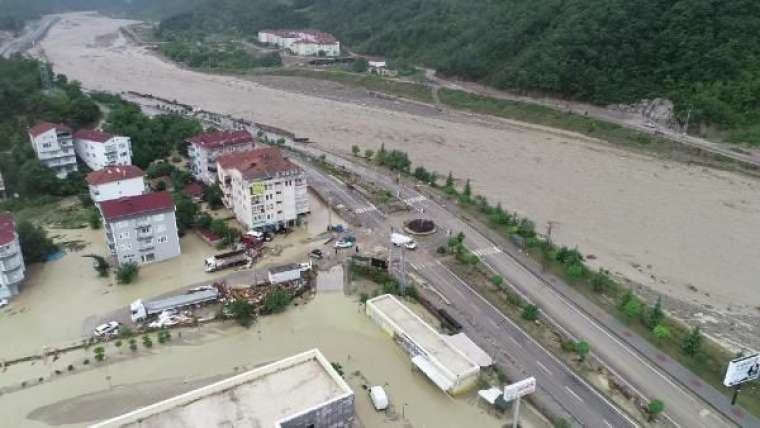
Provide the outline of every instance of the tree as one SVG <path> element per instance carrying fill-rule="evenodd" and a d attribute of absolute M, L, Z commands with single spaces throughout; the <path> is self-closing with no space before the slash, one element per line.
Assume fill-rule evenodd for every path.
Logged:
<path fill-rule="evenodd" d="M 199 212 L 196 216 L 193 223 L 195 227 L 202 229 L 209 229 L 212 221 L 212 217 L 208 213 L 204 212 Z"/>
<path fill-rule="evenodd" d="M 654 328 L 661 323 L 665 316 L 663 310 L 662 311 L 661 297 L 658 297 L 656 303 L 648 313 L 646 323 L 649 328 Z"/>
<path fill-rule="evenodd" d="M 251 303 L 243 299 L 235 299 L 226 303 L 223 310 L 226 315 L 237 320 L 240 325 L 247 328 L 256 320 L 256 307 Z"/>
<path fill-rule="evenodd" d="M 121 339 L 117 339 L 119 340 L 114 341 L 114 345 L 119 351 L 120 354 L 121 352 L 121 347 L 123 346 L 123 342 Z"/>
<path fill-rule="evenodd" d="M 380 148 L 377 153 L 375 157 L 375 161 L 380 165 L 384 165 L 385 164 L 385 160 L 387 153 L 384 143 L 382 143 Z"/>
<path fill-rule="evenodd" d="M 39 226 L 37 226 L 26 220 L 22 220 L 17 225 L 17 232 L 19 236 L 19 240 L 25 263 L 31 263 L 45 261 L 48 255 L 59 249 L 47 235 L 46 231 Z"/>
<path fill-rule="evenodd" d="M 454 187 L 454 180 L 452 172 L 450 171 L 447 176 L 444 187 L 446 189 L 453 189 Z"/>
<path fill-rule="evenodd" d="M 136 340 L 137 339 L 131 338 L 129 340 L 129 348 L 132 352 L 136 352 L 138 350 L 138 346 Z"/>
<path fill-rule="evenodd" d="M 122 264 L 117 268 L 116 273 L 116 279 L 119 284 L 129 284 L 136 280 L 138 276 L 139 272 L 139 265 L 135 262 L 127 262 Z"/>
<path fill-rule="evenodd" d="M 142 342 L 144 347 L 148 348 L 152 348 L 153 344 L 153 343 L 149 335 L 148 336 L 147 334 L 142 336 Z"/>
<path fill-rule="evenodd" d="M 81 257 L 93 258 L 93 266 L 97 273 L 99 277 L 107 277 L 109 274 L 110 265 L 107 260 L 103 257 L 98 255 L 92 254 L 88 254 Z"/>
<path fill-rule="evenodd" d="M 366 149 L 364 153 L 365 158 L 368 160 L 372 160 L 374 153 L 374 151 L 370 149 Z"/>
<path fill-rule="evenodd" d="M 176 192 L 172 195 L 174 200 L 176 209 L 175 210 L 175 215 L 179 234 L 183 235 L 188 229 L 192 227 L 196 215 L 198 211 L 197 205 L 188 197 L 178 192 Z"/>
<path fill-rule="evenodd" d="M 223 205 L 223 194 L 221 189 L 218 184 L 214 184 L 205 188 L 203 194 L 203 200 L 207 203 L 209 208 L 213 210 L 220 209 Z"/>
<path fill-rule="evenodd" d="M 368 60 L 364 57 L 356 57 L 351 67 L 353 71 L 357 73 L 363 73 L 367 71 L 368 69 Z"/>
<path fill-rule="evenodd" d="M 88 222 L 91 229 L 95 230 L 100 229 L 101 225 L 101 218 L 99 210 L 96 208 L 90 208 L 88 214 Z"/>
<path fill-rule="evenodd" d="M 641 305 L 637 299 L 633 297 L 623 308 L 623 312 L 629 320 L 636 318 L 641 314 Z"/>
<path fill-rule="evenodd" d="M 699 326 L 695 326 L 685 338 L 682 346 L 684 353 L 692 357 L 697 356 L 701 351 L 702 346 L 703 342 L 703 337 Z"/>
<path fill-rule="evenodd" d="M 607 273 L 608 272 L 601 268 L 591 276 L 591 284 L 593 291 L 599 293 L 603 293 L 609 288 L 611 281 Z"/>
<path fill-rule="evenodd" d="M 585 361 L 586 356 L 589 354 L 590 350 L 590 346 L 587 342 L 583 341 L 578 341 L 580 342 L 576 342 L 574 346 L 576 354 L 579 356 L 581 362 Z"/>
<path fill-rule="evenodd" d="M 95 355 L 94 357 L 98 362 L 102 362 L 105 358 L 105 348 L 102 346 L 98 346 L 93 349 Z"/>
<path fill-rule="evenodd" d="M 469 177 L 465 183 L 464 189 L 463 190 L 460 196 L 460 202 L 467 204 L 471 202 L 472 198 L 472 191 Z"/>
<path fill-rule="evenodd" d="M 265 310 L 269 313 L 275 313 L 283 311 L 288 305 L 291 299 L 288 292 L 279 287 L 273 287 L 267 294 L 264 299 L 263 306 Z"/>
<path fill-rule="evenodd" d="M 654 336 L 657 340 L 659 342 L 660 342 L 664 341 L 670 337 L 670 331 L 666 326 L 659 324 L 654 327 L 652 331 Z"/>
<path fill-rule="evenodd" d="M 490 279 L 489 279 L 492 284 L 498 287 L 501 286 L 504 282 L 504 278 L 498 275 L 493 275 L 495 276 L 491 276 Z"/>
<path fill-rule="evenodd" d="M 356 145 L 352 145 L 351 149 L 353 156 L 358 157 L 361 151 L 360 147 Z"/>
<path fill-rule="evenodd" d="M 530 304 L 525 306 L 521 314 L 522 318 L 528 321 L 535 321 L 539 318 L 540 314 L 540 310 L 535 304 Z"/>
<path fill-rule="evenodd" d="M 430 178 L 430 174 L 424 167 L 420 166 L 419 166 L 414 169 L 413 176 L 417 179 L 424 182 L 429 182 Z"/>
<path fill-rule="evenodd" d="M 647 407 L 647 411 L 649 415 L 648 418 L 650 422 L 655 420 L 659 414 L 663 412 L 665 408 L 664 402 L 658 399 L 653 399 L 648 403 Z"/>

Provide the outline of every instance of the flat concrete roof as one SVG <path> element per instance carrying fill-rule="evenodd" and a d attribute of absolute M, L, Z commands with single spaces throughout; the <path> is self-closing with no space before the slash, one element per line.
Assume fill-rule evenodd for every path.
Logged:
<path fill-rule="evenodd" d="M 351 389 L 332 367 L 328 360 L 316 349 L 305 352 L 192 391 L 97 424 L 91 427 L 199 427 L 277 427 L 282 422 L 298 415 L 354 394 Z"/>
<path fill-rule="evenodd" d="M 367 304 L 373 306 L 383 314 L 424 350 L 455 375 L 463 375 L 479 369 L 478 365 L 469 359 L 449 343 L 434 329 L 411 310 L 390 294 L 385 294 L 369 300 Z"/>

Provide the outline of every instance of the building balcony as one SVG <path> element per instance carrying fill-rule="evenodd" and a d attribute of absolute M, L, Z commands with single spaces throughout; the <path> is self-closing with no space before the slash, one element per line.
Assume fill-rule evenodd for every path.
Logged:
<path fill-rule="evenodd" d="M 154 234 L 152 230 L 151 231 L 143 232 L 137 232 L 137 239 L 143 240 L 146 239 L 152 239 L 154 236 Z"/>
<path fill-rule="evenodd" d="M 12 257 L 17 256 L 19 253 L 18 249 L 14 246 L 13 247 L 5 249 L 0 251 L 0 260 L 6 259 Z"/>
<path fill-rule="evenodd" d="M 13 271 L 19 269 L 23 264 L 21 261 L 21 257 L 17 257 L 9 260 L 0 262 L 0 269 L 5 272 Z"/>
<path fill-rule="evenodd" d="M 136 229 L 145 228 L 149 228 L 151 227 L 151 223 L 150 221 L 146 219 L 141 219 L 143 220 L 136 220 L 135 227 Z"/>
<path fill-rule="evenodd" d="M 150 251 L 154 249 L 155 249 L 155 245 L 151 242 L 139 246 L 138 249 L 140 251 Z"/>

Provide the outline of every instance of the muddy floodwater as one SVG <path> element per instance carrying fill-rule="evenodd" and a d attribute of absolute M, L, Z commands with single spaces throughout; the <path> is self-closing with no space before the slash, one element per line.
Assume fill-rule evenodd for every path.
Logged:
<path fill-rule="evenodd" d="M 357 412 L 364 426 L 431 427 L 498 427 L 506 423 L 481 405 L 474 394 L 454 399 L 443 393 L 419 373 L 413 370 L 409 358 L 400 347 L 365 315 L 358 299 L 344 294 L 340 287 L 320 283 L 320 291 L 310 301 L 293 306 L 281 314 L 262 318 L 248 330 L 232 322 L 207 324 L 197 328 L 174 330 L 172 342 L 167 345 L 156 344 L 148 351 L 142 345 L 137 352 L 116 348 L 112 343 L 106 346 L 106 362 L 83 365 L 84 358 L 92 359 L 93 351 L 74 351 L 53 362 L 12 366 L 0 375 L 0 412 L 4 419 L 3 425 L 12 427 L 83 426 L 155 402 L 231 375 L 308 349 L 319 348 L 330 361 L 339 363 L 356 395 Z M 363 385 L 385 385 L 392 405 L 385 414 L 373 410 Z M 342 273 L 339 267 L 326 275 L 324 281 L 341 281 Z M 28 381 L 24 389 L 18 386 L 24 381 Z M 71 364 L 76 367 L 70 371 L 66 368 Z"/>
<path fill-rule="evenodd" d="M 89 254 L 108 255 L 103 230 L 76 229 L 72 230 L 48 230 L 49 234 L 59 242 L 74 242 L 85 247 L 76 251 L 68 251 L 64 257 L 55 261 L 30 265 L 23 291 L 5 308 L 0 309 L 0 335 L 3 339 L 3 345 L 0 349 L 0 360 L 7 360 L 30 354 L 40 354 L 44 347 L 59 348 L 76 342 L 89 335 L 93 328 L 110 314 L 128 306 L 130 302 L 140 298 L 147 299 L 200 283 L 207 283 L 214 279 L 232 276 L 243 282 L 254 275 L 248 271 L 226 270 L 210 274 L 203 271 L 203 260 L 218 251 L 190 232 L 181 239 L 181 256 L 167 261 L 141 267 L 136 283 L 128 285 L 117 285 L 113 276 L 106 278 L 98 278 L 92 266 L 92 259 L 83 256 Z M 273 251 L 253 267 L 261 273 L 270 266 L 297 261 L 305 261 L 308 250 L 322 245 L 321 233 L 326 230 L 328 217 L 326 206 L 312 194 L 311 201 L 312 214 L 307 217 L 307 224 L 286 236 L 279 236 L 269 245 Z M 332 213 L 333 222 L 342 221 L 336 213 Z"/>

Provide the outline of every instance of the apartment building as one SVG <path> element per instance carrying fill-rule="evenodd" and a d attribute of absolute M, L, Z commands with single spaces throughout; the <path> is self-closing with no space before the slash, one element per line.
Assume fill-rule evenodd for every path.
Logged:
<path fill-rule="evenodd" d="M 90 172 L 86 178 L 89 188 L 90 196 L 93 201 L 97 203 L 108 200 L 140 195 L 146 193 L 146 188 L 145 179 L 146 173 L 138 167 L 131 165 L 123 166 L 109 166 L 102 169 Z"/>
<path fill-rule="evenodd" d="M 215 185 L 218 176 L 216 160 L 221 155 L 252 150 L 254 146 L 253 136 L 248 131 L 242 130 L 236 131 L 228 131 L 210 132 L 197 135 L 188 140 L 188 154 L 191 160 L 191 171 L 196 180 L 201 181 L 208 185 Z"/>
<path fill-rule="evenodd" d="M 49 168 L 55 171 L 57 177 L 64 178 L 71 172 L 77 171 L 77 166 L 76 157 L 73 140 L 72 129 L 65 125 L 42 122 L 29 129 L 28 134 L 32 145 L 38 159 Z"/>
<path fill-rule="evenodd" d="M 175 215 L 175 206 L 172 198 L 168 192 L 159 192 L 102 201 L 100 206 L 107 242 L 113 257 L 119 265 L 130 262 L 141 264 L 156 262 L 176 257 L 181 253 Z"/>
<path fill-rule="evenodd" d="M 0 214 L 0 299 L 6 299 L 14 296 L 18 294 L 22 283 L 25 277 L 25 266 L 14 219 L 9 212 Z"/>
<path fill-rule="evenodd" d="M 309 29 L 295 30 L 280 29 L 282 30 L 263 30 L 258 32 L 258 42 L 265 44 L 274 45 L 279 47 L 285 49 L 295 55 L 304 56 L 317 56 L 336 57 L 340 55 L 340 42 L 331 34 Z"/>
<path fill-rule="evenodd" d="M 131 165 L 131 142 L 129 137 L 113 135 L 100 130 L 86 129 L 82 129 L 75 132 L 73 136 L 76 153 L 79 157 L 88 167 L 94 171 L 100 170 L 108 166 L 127 165 Z"/>
<path fill-rule="evenodd" d="M 220 156 L 217 160 L 219 181 L 223 194 L 224 204 L 234 212 L 238 221 L 250 229 L 276 229 L 293 226 L 300 216 L 310 212 L 306 177 L 304 171 L 292 162 L 277 148 L 268 147 L 245 152 Z"/>

